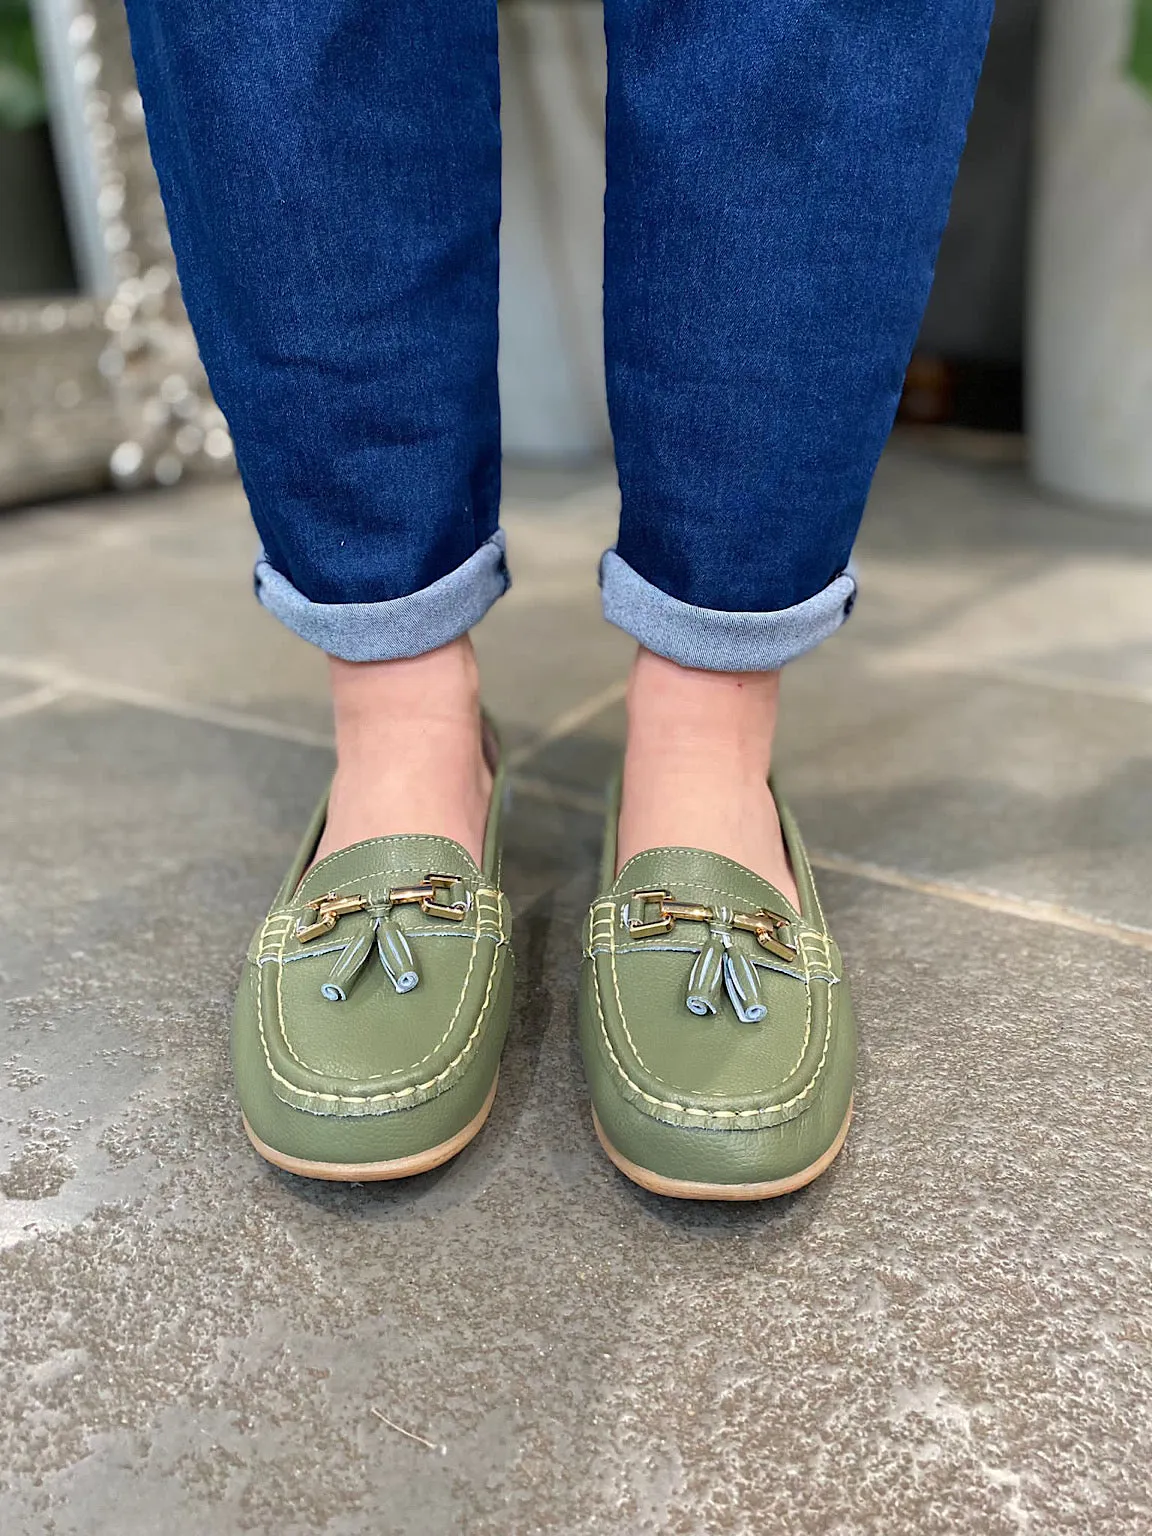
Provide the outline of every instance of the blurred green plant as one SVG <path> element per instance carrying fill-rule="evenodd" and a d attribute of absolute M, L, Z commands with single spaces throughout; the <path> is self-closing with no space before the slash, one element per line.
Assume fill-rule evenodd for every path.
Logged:
<path fill-rule="evenodd" d="M 48 114 L 33 32 L 28 0 L 0 0 L 0 128 L 16 131 L 42 123 Z"/>
<path fill-rule="evenodd" d="M 1152 0 L 1134 0 L 1134 11 L 1132 39 L 1128 63 L 1128 74 L 1152 96 Z"/>

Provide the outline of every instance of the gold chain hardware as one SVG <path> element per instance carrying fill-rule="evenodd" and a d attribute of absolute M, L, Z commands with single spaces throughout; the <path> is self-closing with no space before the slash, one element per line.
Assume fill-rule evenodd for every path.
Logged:
<path fill-rule="evenodd" d="M 634 939 L 669 934 L 679 920 L 711 922 L 717 918 L 713 907 L 675 901 L 666 890 L 640 890 L 632 893 L 629 904 L 628 932 Z M 787 924 L 788 920 L 764 908 L 754 913 L 733 913 L 730 919 L 733 927 L 754 934 L 759 945 L 779 958 L 791 962 L 797 958 L 796 949 L 782 942 L 777 935 L 779 929 Z M 644 915 L 649 903 L 658 905 L 659 915 L 650 920 Z M 640 912 L 638 918 L 631 915 L 633 908 Z"/>
<path fill-rule="evenodd" d="M 759 945 L 767 951 L 788 962 L 794 962 L 797 958 L 797 950 L 778 939 L 778 930 L 787 924 L 787 920 L 775 913 L 762 909 L 754 914 L 734 913 L 731 921 L 734 927 L 754 934 Z"/>
<path fill-rule="evenodd" d="M 310 924 L 305 924 L 303 918 L 297 923 L 296 940 L 301 943 L 307 943 L 330 932 L 335 928 L 340 917 L 350 913 L 365 910 L 369 904 L 367 897 L 358 895 L 340 896 L 333 891 L 305 905 L 317 913 L 316 920 Z"/>
<path fill-rule="evenodd" d="M 467 909 L 466 903 L 446 903 L 437 899 L 442 892 L 450 892 L 460 879 L 456 875 L 429 874 L 422 885 L 394 888 L 388 894 L 389 905 L 419 904 L 425 914 L 456 922 L 463 922 Z M 342 896 L 330 891 L 323 896 L 306 904 L 307 908 L 316 913 L 316 919 L 311 924 L 299 919 L 295 936 L 299 943 L 308 943 L 333 931 L 342 916 L 368 909 L 370 902 L 368 897 L 360 895 Z"/>
<path fill-rule="evenodd" d="M 711 907 L 674 901 L 670 893 L 664 890 L 633 891 L 629 905 L 630 914 L 635 904 L 642 916 L 629 918 L 628 928 L 631 935 L 638 938 L 670 933 L 678 920 L 712 921 L 713 911 Z M 659 916 L 651 920 L 646 920 L 643 914 L 650 903 L 659 905 Z"/>
<path fill-rule="evenodd" d="M 438 900 L 440 892 L 449 891 L 459 882 L 459 876 L 429 873 L 422 884 L 413 886 L 390 889 L 388 900 L 391 905 L 419 904 L 424 914 L 455 922 L 463 922 L 467 909 L 466 903 L 449 903 Z"/>

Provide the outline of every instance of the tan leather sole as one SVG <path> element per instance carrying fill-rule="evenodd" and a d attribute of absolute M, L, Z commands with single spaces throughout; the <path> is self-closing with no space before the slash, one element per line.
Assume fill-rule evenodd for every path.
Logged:
<path fill-rule="evenodd" d="M 322 1180 L 343 1182 L 380 1181 L 405 1178 L 432 1170 L 453 1158 L 477 1135 L 488 1117 L 495 1098 L 498 1074 L 480 1111 L 465 1127 L 450 1139 L 426 1151 L 396 1159 L 367 1163 L 335 1163 L 296 1158 L 280 1152 L 263 1142 L 243 1117 L 245 1131 L 254 1148 L 265 1160 L 283 1170 L 304 1177 Z"/>
<path fill-rule="evenodd" d="M 843 1147 L 852 1117 L 853 1105 L 851 1100 L 846 1116 L 834 1142 L 826 1152 L 810 1166 L 783 1179 L 741 1184 L 723 1184 L 671 1179 L 635 1164 L 618 1152 L 608 1140 L 593 1108 L 592 1116 L 597 1136 L 610 1161 L 631 1181 L 653 1193 L 673 1198 L 703 1200 L 736 1201 L 756 1201 L 774 1198 L 796 1191 L 819 1177 L 832 1163 Z"/>

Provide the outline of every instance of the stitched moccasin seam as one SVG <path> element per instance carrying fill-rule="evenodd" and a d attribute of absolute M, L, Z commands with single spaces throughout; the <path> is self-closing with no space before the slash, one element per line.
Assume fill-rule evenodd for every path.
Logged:
<path fill-rule="evenodd" d="M 433 1089 L 442 1092 L 452 1085 L 445 1080 L 452 1076 L 457 1078 L 461 1075 L 457 1070 L 474 1048 L 480 1036 L 491 999 L 501 946 L 496 945 L 484 997 L 475 1025 L 460 1051 L 439 1073 L 424 1082 L 402 1089 L 367 1095 L 345 1095 L 301 1088 L 278 1072 L 271 1058 L 266 1035 L 260 982 L 258 976 L 256 990 L 258 1031 L 266 1067 L 274 1081 L 286 1090 L 286 1094 L 276 1093 L 287 1103 L 303 1108 L 315 1107 L 315 1113 L 340 1113 L 339 1109 L 327 1106 L 380 1104 L 391 1103 L 396 1107 L 419 1094 L 436 1097 L 426 1091 Z"/>
<path fill-rule="evenodd" d="M 450 1036 L 459 1018 L 475 966 L 481 934 L 478 928 L 473 938 L 469 959 L 460 993 L 445 1031 L 433 1047 L 416 1061 L 386 1073 L 371 1074 L 360 1081 L 369 1082 L 400 1076 L 419 1069 L 439 1051 Z M 276 973 L 277 1022 L 281 1041 L 293 1060 L 305 1070 L 320 1073 L 320 1069 L 308 1063 L 299 1056 L 288 1039 L 284 1018 L 282 989 L 283 969 L 282 963 Z M 280 951 L 280 957 L 283 962 L 283 940 Z M 502 939 L 497 942 L 496 951 L 500 946 Z M 492 958 L 493 967 L 495 963 L 495 951 Z"/>
<path fill-rule="evenodd" d="M 265 1027 L 262 978 L 257 964 L 256 991 L 258 1031 L 266 1065 L 274 1080 L 296 1097 L 332 1104 L 362 1104 L 405 1099 L 437 1086 L 453 1071 L 475 1045 L 490 1000 L 500 954 L 507 941 L 502 928 L 501 892 L 487 888 L 477 892 L 478 901 L 481 896 L 494 898 L 497 909 L 494 933 L 481 920 L 474 935 L 468 970 L 451 1023 L 435 1047 L 417 1062 L 398 1071 L 412 1071 L 422 1065 L 442 1047 L 458 1019 L 474 967 L 480 938 L 486 936 L 495 940 L 485 995 L 477 1023 L 460 1053 L 435 1077 L 406 1088 L 377 1094 L 339 1094 L 310 1089 L 292 1082 L 277 1071 L 271 1057 Z M 306 1071 L 319 1071 L 301 1059 L 288 1041 L 283 1021 L 281 984 L 284 956 L 283 952 L 291 929 L 290 924 L 280 937 L 276 978 L 278 1024 L 280 1037 L 290 1056 Z M 261 954 L 266 933 L 280 914 L 269 914 L 260 936 Z"/>
<path fill-rule="evenodd" d="M 628 1027 L 621 1001 L 611 954 L 606 950 L 600 952 L 608 955 L 613 977 L 618 1017 L 624 1034 L 637 1063 L 653 1082 L 660 1083 L 675 1091 L 672 1085 L 644 1060 Z M 805 1022 L 802 1042 L 796 1059 L 778 1081 L 783 1084 L 791 1080 L 801 1068 L 811 1041 L 813 1018 L 813 988 L 810 980 L 805 986 Z M 593 983 L 597 991 L 597 1001 L 609 1050 L 628 1083 L 641 1095 L 646 1095 L 646 1090 L 632 1078 L 619 1062 L 607 1036 L 607 1030 L 599 999 L 600 985 L 594 968 Z M 740 1112 L 746 1114 L 777 1113 L 795 1101 L 790 1099 L 784 1103 L 759 1106 Z M 675 1108 L 683 1109 L 685 1113 L 697 1113 L 694 1108 L 677 1100 L 653 1100 Z"/>
<path fill-rule="evenodd" d="M 832 1035 L 832 1019 L 829 1015 L 822 1052 L 811 1079 L 798 1093 L 788 1100 L 775 1105 L 728 1110 L 706 1109 L 677 1100 L 661 1098 L 650 1093 L 634 1081 L 618 1058 L 609 1037 L 597 978 L 593 975 L 592 984 L 602 1040 L 612 1065 L 628 1091 L 627 1095 L 657 1119 L 663 1118 L 655 1112 L 662 1109 L 676 1112 L 703 1124 L 719 1124 L 751 1127 L 777 1124 L 787 1111 L 806 1100 L 816 1089 L 829 1055 Z"/>
<path fill-rule="evenodd" d="M 475 966 L 480 938 L 491 937 L 496 940 L 492 963 L 495 967 L 497 952 L 506 941 L 502 926 L 498 892 L 477 892 L 478 903 L 481 896 L 497 897 L 496 932 L 485 931 L 480 922 L 472 938 L 471 953 L 459 996 L 446 1029 L 434 1046 L 419 1059 L 386 1073 L 372 1074 L 360 1081 L 369 1083 L 387 1078 L 394 1078 L 417 1070 L 436 1055 L 449 1038 L 459 1018 Z M 280 964 L 276 977 L 277 1021 L 281 1041 L 290 1056 L 303 1070 L 326 1076 L 322 1070 L 304 1060 L 293 1047 L 288 1037 L 284 1019 L 282 988 L 283 966 L 286 962 L 284 949 L 287 939 L 286 933 L 281 939 L 276 957 Z M 445 933 L 444 937 L 457 937 L 456 933 Z M 299 1088 L 303 1093 L 309 1090 Z"/>
<path fill-rule="evenodd" d="M 645 1061 L 629 1029 L 620 990 L 617 964 L 616 925 L 613 920 L 609 931 L 607 949 L 618 1018 L 631 1051 L 637 1063 L 653 1081 L 667 1085 L 666 1080 Z M 813 979 L 809 960 L 804 945 L 800 943 L 798 952 L 803 962 L 806 1016 L 802 1043 L 796 1060 L 780 1081 L 787 1082 L 798 1072 L 805 1058 L 811 1038 L 813 1010 Z M 645 1090 L 631 1079 L 621 1066 L 607 1038 L 603 1012 L 600 1003 L 598 974 L 593 960 L 593 985 L 596 990 L 602 1028 L 612 1057 L 628 1082 L 637 1093 L 645 1096 Z M 665 1107 L 677 1107 L 685 1113 L 695 1113 L 694 1109 L 677 1101 L 665 1101 Z M 786 1104 L 741 1113 L 777 1113 L 786 1108 Z M 593 932 L 597 921 L 597 908 L 603 903 L 595 903 L 591 909 Z M 725 894 L 712 888 L 693 885 L 693 891 L 706 890 L 711 894 Z M 828 1034 L 831 1030 L 831 1000 L 829 1000 Z M 828 934 L 813 935 L 826 943 Z"/>
<path fill-rule="evenodd" d="M 654 1082 L 672 1086 L 644 1060 L 628 1026 L 627 1017 L 620 991 L 618 970 L 616 962 L 619 951 L 613 940 L 607 949 L 618 1018 L 635 1060 Z M 787 1082 L 799 1069 L 807 1050 L 811 1034 L 812 1012 L 812 979 L 806 957 L 802 955 L 805 965 L 803 982 L 805 989 L 806 1015 L 803 1043 L 797 1061 L 782 1078 L 780 1082 Z M 643 1091 L 635 1083 L 636 1091 Z"/>
<path fill-rule="evenodd" d="M 802 920 L 802 915 L 770 882 L 725 856 L 686 846 L 668 846 L 655 850 L 662 854 L 681 854 L 721 865 L 737 874 L 744 880 L 751 878 L 768 887 L 781 897 L 789 911 Z M 626 899 L 628 893 L 620 890 L 621 883 L 632 866 L 640 860 L 650 855 L 653 850 L 647 850 L 635 855 L 621 869 L 614 884 L 615 899 Z M 695 881 L 691 881 L 694 888 L 708 889 Z M 732 897 L 736 901 L 744 901 L 746 897 Z"/>
<path fill-rule="evenodd" d="M 796 1095 L 780 1103 L 730 1110 L 708 1109 L 676 1099 L 660 1097 L 649 1092 L 630 1075 L 613 1048 L 604 1011 L 599 974 L 594 962 L 590 962 L 593 966 L 591 980 L 602 1039 L 614 1068 L 629 1090 L 629 1096 L 635 1095 L 644 1106 L 674 1111 L 705 1123 L 749 1123 L 757 1120 L 773 1123 L 813 1092 L 826 1064 L 832 1035 L 832 1005 L 830 996 L 823 1049 L 810 1080 Z M 619 991 L 614 948 L 609 947 L 609 962 L 619 1022 L 637 1063 L 654 1082 L 665 1082 L 643 1059 L 629 1030 Z M 810 1045 L 813 1007 L 812 979 L 809 975 L 805 983 L 806 1015 L 803 1045 L 795 1063 L 780 1081 L 787 1082 L 799 1069 Z"/>

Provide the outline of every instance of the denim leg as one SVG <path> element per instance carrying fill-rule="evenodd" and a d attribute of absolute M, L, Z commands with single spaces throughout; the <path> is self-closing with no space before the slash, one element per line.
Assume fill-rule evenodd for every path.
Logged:
<path fill-rule="evenodd" d="M 878 457 L 889 432 L 928 291 L 986 41 L 993 0 L 639 0 L 605 0 L 609 61 L 605 281 L 606 364 L 623 508 L 617 544 L 604 558 L 601 574 L 605 614 L 651 649 L 686 665 L 719 670 L 773 669 L 813 646 L 841 624 L 855 596 L 848 560 Z"/>
<path fill-rule="evenodd" d="M 500 138 L 496 0 L 127 0 L 135 60 L 186 302 L 215 394 L 228 419 L 264 553 L 257 568 L 258 595 L 289 627 L 335 654 L 359 660 L 418 654 L 450 640 L 476 622 L 507 585 L 499 530 L 499 415 L 496 368 Z"/>

